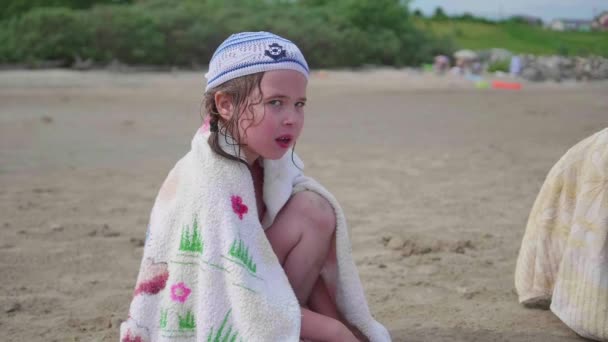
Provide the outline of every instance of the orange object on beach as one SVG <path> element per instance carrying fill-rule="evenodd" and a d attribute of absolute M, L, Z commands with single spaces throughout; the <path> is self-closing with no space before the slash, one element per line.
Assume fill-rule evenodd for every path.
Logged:
<path fill-rule="evenodd" d="M 522 88 L 522 84 L 518 82 L 512 82 L 496 81 L 492 81 L 492 88 L 495 89 L 517 90 L 521 90 Z"/>

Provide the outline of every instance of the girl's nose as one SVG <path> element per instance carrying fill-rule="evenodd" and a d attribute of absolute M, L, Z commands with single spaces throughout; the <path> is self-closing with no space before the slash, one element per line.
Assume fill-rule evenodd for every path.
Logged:
<path fill-rule="evenodd" d="M 283 120 L 283 125 L 289 126 L 294 125 L 296 117 L 295 113 L 288 113 Z"/>

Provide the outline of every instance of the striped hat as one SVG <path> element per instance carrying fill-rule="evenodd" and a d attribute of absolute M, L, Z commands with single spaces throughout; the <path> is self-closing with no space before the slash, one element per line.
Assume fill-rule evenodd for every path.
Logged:
<path fill-rule="evenodd" d="M 265 71 L 287 69 L 298 71 L 308 78 L 309 69 L 306 60 L 297 46 L 289 40 L 268 32 L 243 32 L 232 35 L 218 47 L 211 59 L 208 72 L 204 75 L 207 81 L 206 91 L 234 78 Z"/>

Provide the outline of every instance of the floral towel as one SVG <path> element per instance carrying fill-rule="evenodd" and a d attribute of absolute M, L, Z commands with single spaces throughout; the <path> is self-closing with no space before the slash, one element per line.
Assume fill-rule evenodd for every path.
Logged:
<path fill-rule="evenodd" d="M 563 322 L 580 335 L 591 339 L 608 340 L 608 128 L 578 143 L 567 152 L 550 171 L 531 211 L 516 267 L 515 280 L 520 302 L 527 303 L 542 301 L 552 302 L 550 308 Z"/>
<path fill-rule="evenodd" d="M 304 190 L 315 191 L 328 199 L 335 209 L 337 221 L 335 250 L 324 267 L 323 276 L 338 307 L 347 320 L 373 341 L 391 341 L 386 329 L 371 317 L 357 271 L 352 258 L 346 223 L 341 209 L 335 199 L 322 186 L 301 174 L 303 166 L 298 157 L 288 152 L 282 160 L 264 162 L 264 200 L 268 210 L 261 224 L 258 219 L 253 185 L 249 171 L 240 163 L 230 161 L 213 153 L 207 143 L 208 131 L 201 127 L 192 141 L 191 151 L 177 163 L 161 187 L 151 214 L 141 266 L 129 312 L 129 317 L 121 326 L 120 339 L 126 341 L 298 341 L 300 332 L 300 308 L 286 276 L 262 230 L 272 223 L 276 215 L 293 193 Z M 223 141 L 223 148 L 229 151 L 233 145 Z"/>

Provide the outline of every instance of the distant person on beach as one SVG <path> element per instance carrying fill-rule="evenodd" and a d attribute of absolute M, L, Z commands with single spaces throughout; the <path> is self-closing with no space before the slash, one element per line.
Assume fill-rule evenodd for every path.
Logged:
<path fill-rule="evenodd" d="M 181 341 L 297 341 L 301 339 L 319 341 L 391 341 L 387 329 L 372 318 L 353 259 L 344 215 L 335 198 L 317 182 L 303 175 L 303 164 L 293 150 L 303 128 L 309 68 L 299 48 L 289 40 L 268 32 L 245 32 L 232 35 L 219 46 L 210 61 L 204 98 L 204 125 L 195 133 L 190 150 L 173 168 L 161 188 L 152 211 L 140 270 L 127 320 L 121 325 L 121 341 L 149 341 L 177 339 Z"/>
<path fill-rule="evenodd" d="M 583 337 L 608 342 L 608 128 L 576 144 L 553 166 L 542 187 L 530 214 L 516 266 L 515 283 L 520 302 L 529 307 L 549 308 L 568 326 Z"/>
<path fill-rule="evenodd" d="M 434 58 L 434 60 L 433 69 L 435 73 L 439 75 L 443 75 L 449 71 L 450 67 L 450 60 L 448 56 L 443 55 L 439 55 Z"/>
<path fill-rule="evenodd" d="M 521 57 L 516 55 L 515 55 L 511 57 L 509 68 L 509 74 L 514 77 L 519 76 L 521 72 Z"/>

